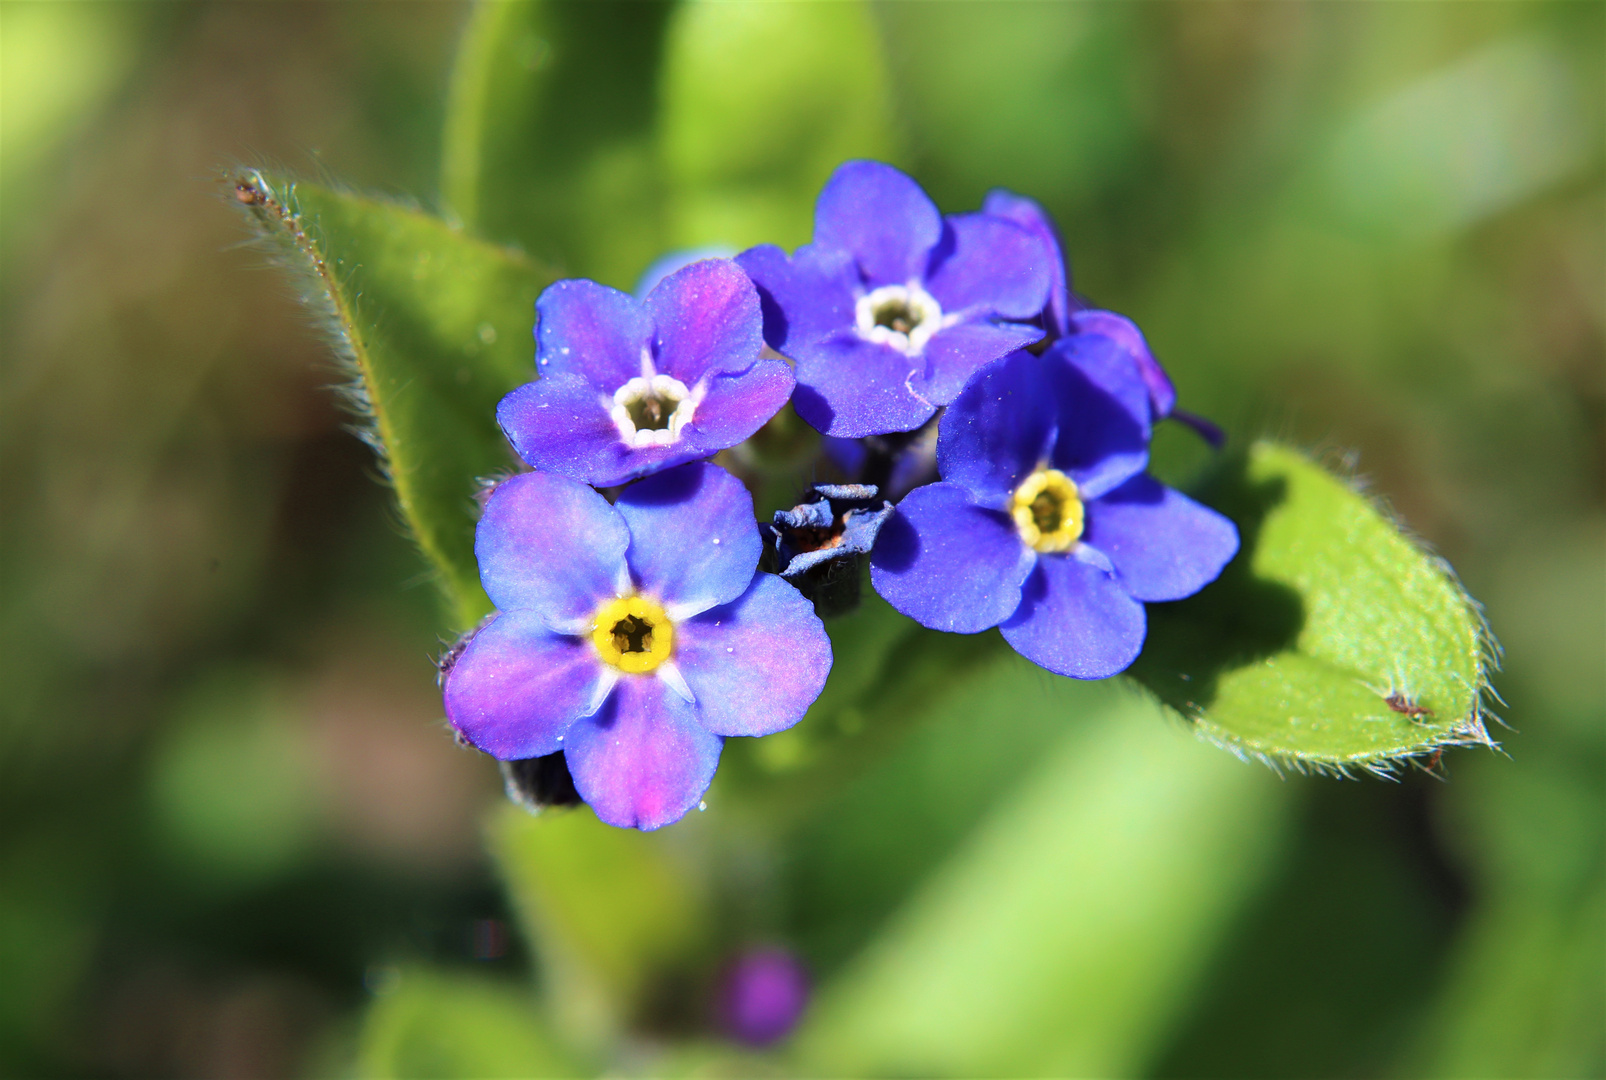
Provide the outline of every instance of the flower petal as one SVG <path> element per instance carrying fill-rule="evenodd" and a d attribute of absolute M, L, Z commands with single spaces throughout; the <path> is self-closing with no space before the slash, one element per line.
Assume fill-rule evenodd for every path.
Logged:
<path fill-rule="evenodd" d="M 583 638 L 554 634 L 529 612 L 499 614 L 476 633 L 445 677 L 444 707 L 452 727 L 477 748 L 503 761 L 539 757 L 563 749 L 563 738 L 572 723 L 593 708 L 605 671 L 594 650 Z"/>
<path fill-rule="evenodd" d="M 862 340 L 854 331 L 845 331 L 820 341 L 798 346 L 792 354 L 797 363 L 797 384 L 792 405 L 804 420 L 824 434 L 846 438 L 915 430 L 933 414 L 937 406 L 913 389 L 924 361 L 908 357 L 888 346 Z"/>
<path fill-rule="evenodd" d="M 582 483 L 551 473 L 526 473 L 513 476 L 499 484 L 488 500 L 476 532 L 475 547 L 482 583 L 494 605 L 503 611 L 527 611 L 554 631 L 576 633 L 575 625 L 588 622 L 601 600 L 614 596 L 631 537 L 620 515 L 597 493 Z"/>
<path fill-rule="evenodd" d="M 1142 332 L 1131 320 L 1112 312 L 1093 309 L 1077 311 L 1071 318 L 1071 332 L 1080 335 L 1099 335 L 1115 341 L 1129 356 L 1149 395 L 1155 420 L 1170 415 L 1175 405 L 1176 392 L 1168 375 L 1152 353 Z"/>
<path fill-rule="evenodd" d="M 938 332 L 926 345 L 927 374 L 920 386 L 922 395 L 939 406 L 954 400 L 975 373 L 993 361 L 1043 339 L 1043 330 L 1027 324 L 970 322 L 958 324 Z"/>
<path fill-rule="evenodd" d="M 1038 235 L 1018 224 L 989 214 L 954 215 L 945 219 L 942 239 L 932 253 L 932 263 L 926 275 L 926 288 L 948 314 L 966 313 L 973 318 L 1036 319 L 1047 303 L 1056 254 Z"/>
<path fill-rule="evenodd" d="M 632 447 L 623 442 L 611 416 L 612 401 L 578 375 L 559 374 L 522 386 L 506 396 L 498 406 L 497 420 L 522 460 L 535 469 L 552 472 L 599 486 L 618 485 L 641 475 L 711 454 L 703 442 L 685 438 L 665 446 Z"/>
<path fill-rule="evenodd" d="M 758 288 L 763 316 L 765 341 L 775 350 L 789 355 L 791 345 L 816 340 L 855 323 L 858 273 L 851 254 L 845 250 L 811 245 L 801 246 L 789 260 L 779 247 L 766 244 L 746 250 L 736 260 Z"/>
<path fill-rule="evenodd" d="M 772 574 L 758 573 L 741 597 L 681 623 L 677 629 L 676 662 L 696 698 L 700 723 L 719 736 L 761 736 L 783 730 L 798 722 L 822 690 L 833 661 L 829 638 L 811 603 L 794 588 Z"/>
<path fill-rule="evenodd" d="M 1114 576 L 1070 554 L 1041 557 L 1022 591 L 1022 603 L 1013 617 L 999 627 L 1004 637 L 1019 654 L 1054 673 L 1081 679 L 1102 679 L 1124 670 L 1140 654 L 1146 631 L 1144 606 L 1128 594 Z"/>
<path fill-rule="evenodd" d="M 684 618 L 738 598 L 751 582 L 762 548 L 750 493 L 733 475 L 710 463 L 694 463 L 656 474 L 628 487 L 619 496 L 615 508 L 629 526 L 631 536 L 627 560 L 638 587 L 672 609 L 671 617 Z"/>
<path fill-rule="evenodd" d="M 998 624 L 1019 607 L 1022 583 L 1030 572 L 1036 554 L 1023 543 L 1005 514 L 976 506 L 962 487 L 941 481 L 917 489 L 906 496 L 882 528 L 871 558 L 871 578 L 876 591 L 896 609 L 930 628 L 956 633 L 975 633 Z"/>
<path fill-rule="evenodd" d="M 603 822 L 619 827 L 653 830 L 677 821 L 699 802 L 716 770 L 723 740 L 705 730 L 695 719 L 694 707 L 661 680 L 649 675 L 624 676 L 604 706 L 595 715 L 575 722 L 566 737 L 565 756 L 578 793 Z"/>
<path fill-rule="evenodd" d="M 1126 364 L 1123 349 L 1107 337 L 1078 335 L 1059 341 L 1044 354 L 1044 369 L 1055 392 L 1059 413 L 1058 434 L 1051 462 L 1075 481 L 1084 501 L 1100 496 L 1143 470 L 1148 461 L 1149 405 L 1146 391 L 1135 376 L 1121 384 L 1121 394 L 1112 393 L 1084 369 L 1084 364 Z"/>
<path fill-rule="evenodd" d="M 631 378 L 642 375 L 641 353 L 652 337 L 652 324 L 643 304 L 630 295 L 589 280 L 562 280 L 548 287 L 537 300 L 537 368 L 543 374 L 565 372 L 580 374 L 610 394 Z"/>
<path fill-rule="evenodd" d="M 1127 591 L 1141 601 L 1171 601 L 1191 595 L 1216 578 L 1238 550 L 1238 533 L 1232 521 L 1144 474 L 1134 478 L 1087 506 L 1085 541 L 1109 557 Z"/>
<path fill-rule="evenodd" d="M 758 359 L 763 346 L 762 319 L 756 287 L 736 263 L 727 259 L 708 259 L 688 265 L 665 278 L 647 297 L 646 306 L 654 327 L 653 350 L 657 371 L 671 375 L 690 387 L 707 374 L 744 372 Z"/>
<path fill-rule="evenodd" d="M 693 419 L 682 428 L 681 438 L 688 448 L 696 448 L 695 456 L 706 456 L 735 445 L 752 435 L 779 412 L 793 392 L 795 381 L 792 370 L 783 360 L 763 358 L 740 374 L 720 374 L 711 378 Z"/>
<path fill-rule="evenodd" d="M 891 166 L 876 161 L 858 160 L 840 164 L 821 192 L 816 205 L 814 245 L 851 252 L 868 285 L 903 284 L 923 278 L 929 253 L 942 236 L 942 221 L 936 206 L 914 180 Z"/>
<path fill-rule="evenodd" d="M 1050 337 L 1057 338 L 1067 335 L 1073 308 L 1070 291 L 1070 273 L 1063 254 L 1064 249 L 1057 229 L 1048 213 L 1034 200 L 999 188 L 989 193 L 983 204 L 983 212 L 1010 220 L 1032 231 L 1054 255 L 1050 265 L 1050 285 L 1043 320 L 1044 327 Z"/>
<path fill-rule="evenodd" d="M 1021 350 L 989 366 L 966 386 L 939 421 L 938 462 L 942 478 L 965 488 L 980 505 L 1003 509 L 1015 488 L 1047 458 L 1055 440 L 1057 416 L 1055 398 L 1041 359 Z"/>

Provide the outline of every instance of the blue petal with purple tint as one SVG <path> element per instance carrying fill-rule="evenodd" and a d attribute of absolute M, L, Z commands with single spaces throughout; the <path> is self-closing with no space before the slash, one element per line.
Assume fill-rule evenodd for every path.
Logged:
<path fill-rule="evenodd" d="M 699 722 L 712 733 L 722 736 L 763 736 L 794 726 L 821 692 L 832 663 L 831 643 L 813 607 L 796 589 L 771 574 L 757 574 L 743 594 L 734 601 L 709 610 L 679 625 L 674 659 L 696 699 Z"/>
<path fill-rule="evenodd" d="M 1018 320 L 1034 319 L 1044 308 L 1052 278 L 1051 266 L 1058 259 L 1036 234 L 1009 221 L 986 214 L 951 215 L 944 222 L 943 238 L 932 254 L 931 266 L 926 275 L 926 289 L 941 305 L 945 314 L 967 317 L 982 316 Z"/>
<path fill-rule="evenodd" d="M 631 536 L 620 514 L 590 487 L 556 474 L 528 473 L 516 475 L 499 484 L 488 500 L 476 532 L 475 551 L 486 593 L 498 609 L 526 611 L 556 631 L 575 633 L 574 626 L 589 619 L 602 601 L 615 595 Z"/>
<path fill-rule="evenodd" d="M 816 205 L 814 240 L 815 245 L 851 252 L 866 283 L 871 287 L 888 284 L 903 284 L 923 277 L 928 255 L 942 235 L 942 220 L 935 205 L 915 181 L 897 169 L 878 161 L 858 160 L 840 164 L 822 190 Z"/>
<path fill-rule="evenodd" d="M 750 493 L 733 475 L 709 463 L 694 463 L 659 473 L 628 486 L 619 496 L 614 509 L 629 526 L 630 541 L 626 559 L 638 588 L 670 608 L 674 617 L 684 618 L 739 597 L 750 583 L 762 549 Z"/>
<path fill-rule="evenodd" d="M 999 629 L 1011 646 L 1027 659 L 1055 673 L 1081 679 L 1101 679 L 1118 673 L 1130 665 L 1141 650 L 1147 626 L 1143 605 L 1131 597 L 1111 573 L 1072 555 L 1041 557 L 1023 589 L 1020 607 Z"/>
<path fill-rule="evenodd" d="M 1217 577 L 1238 550 L 1238 533 L 1231 520 L 1142 474 L 1088 505 L 1085 541 L 1106 555 L 1114 566 L 1125 589 L 1139 601 L 1170 601 L 1192 595 Z"/>
<path fill-rule="evenodd" d="M 1024 351 L 1013 353 L 984 370 L 964 388 L 939 422 L 938 467 L 944 479 L 965 488 L 979 504 L 1002 510 L 1021 482 L 1047 460 L 1056 438 L 1058 417 L 1056 403 L 1043 372 L 1044 361 Z"/>
<path fill-rule="evenodd" d="M 975 506 L 966 490 L 954 483 L 940 482 L 916 489 L 905 497 L 882 528 L 870 562 L 873 588 L 896 609 L 932 629 L 971 634 L 999 624 L 1020 606 L 1021 586 L 1038 557 L 1023 543 L 1009 518 L 1000 511 Z"/>
<path fill-rule="evenodd" d="M 642 374 L 642 353 L 651 340 L 652 324 L 642 304 L 630 295 L 586 279 L 561 280 L 548 287 L 537 300 L 537 366 L 540 373 L 579 373 L 594 383 L 612 389 Z"/>
<path fill-rule="evenodd" d="M 619 827 L 654 830 L 678 820 L 699 803 L 716 770 L 724 741 L 699 724 L 695 708 L 664 681 L 652 676 L 623 677 L 602 708 L 592 716 L 578 720 L 568 730 L 564 746 L 566 761 L 579 794 L 602 822 Z"/>
<path fill-rule="evenodd" d="M 502 613 L 476 632 L 445 678 L 444 704 L 449 722 L 471 745 L 500 760 L 516 760 L 542 756 L 563 749 L 563 737 L 571 725 L 595 706 L 604 670 L 593 648 L 581 638 L 553 634 L 530 612 Z"/>

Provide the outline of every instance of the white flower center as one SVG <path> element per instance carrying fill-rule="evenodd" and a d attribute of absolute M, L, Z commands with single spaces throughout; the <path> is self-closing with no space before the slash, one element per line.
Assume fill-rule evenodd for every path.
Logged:
<path fill-rule="evenodd" d="M 943 325 L 943 313 L 939 303 L 916 283 L 905 285 L 889 285 L 878 288 L 859 298 L 856 305 L 856 324 L 860 336 L 866 340 L 890 346 L 909 356 L 919 355 L 927 342 Z"/>
<path fill-rule="evenodd" d="M 677 441 L 683 427 L 693 419 L 700 395 L 693 395 L 681 381 L 663 374 L 631 378 L 614 392 L 611 416 L 625 444 L 634 447 L 667 446 Z"/>

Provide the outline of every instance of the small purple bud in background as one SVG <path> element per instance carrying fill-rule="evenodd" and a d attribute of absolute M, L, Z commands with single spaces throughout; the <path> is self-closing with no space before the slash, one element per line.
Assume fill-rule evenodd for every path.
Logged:
<path fill-rule="evenodd" d="M 790 1034 L 806 1007 L 809 996 L 809 979 L 800 961 L 787 950 L 777 947 L 760 947 L 743 952 L 726 968 L 720 983 L 717 1010 L 720 1026 L 731 1039 L 756 1047 L 772 1045 Z"/>

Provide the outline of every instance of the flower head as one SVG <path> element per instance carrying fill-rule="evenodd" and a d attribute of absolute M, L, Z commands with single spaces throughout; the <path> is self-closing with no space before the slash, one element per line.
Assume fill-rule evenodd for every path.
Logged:
<path fill-rule="evenodd" d="M 713 454 L 752 435 L 785 404 L 794 384 L 786 363 L 764 355 L 758 294 L 742 270 L 730 260 L 709 259 L 687 265 L 662 279 L 643 300 L 590 281 L 569 279 L 550 286 L 537 301 L 537 365 L 541 377 L 504 397 L 496 417 L 518 453 L 533 468 L 604 486 Z"/>
<path fill-rule="evenodd" d="M 755 573 L 761 547 L 750 496 L 736 479 L 714 465 L 699 463 L 668 470 L 626 488 L 614 506 L 582 483 L 551 473 L 522 473 L 500 484 L 490 496 L 475 537 L 482 582 L 499 612 L 473 636 L 444 677 L 445 706 L 450 723 L 472 746 L 507 762 L 562 752 L 579 796 L 608 824 L 652 830 L 676 821 L 698 802 L 714 775 L 724 737 L 766 735 L 793 725 L 822 690 L 831 662 L 830 645 L 819 619 L 797 591 L 772 575 Z"/>
<path fill-rule="evenodd" d="M 1140 652 L 1146 627 L 1143 603 L 1181 599 L 1213 581 L 1238 548 L 1237 530 L 1226 518 L 1153 480 L 1146 472 L 1150 409 L 1146 388 L 1134 375 L 1107 388 L 1092 373 L 1110 372 L 1118 344 L 1101 335 L 1073 335 L 1038 357 L 1022 350 L 994 364 L 970 383 L 942 417 L 937 445 L 941 481 L 915 490 L 904 499 L 882 530 L 871 560 L 872 583 L 893 607 L 931 628 L 969 634 L 997 625 L 1015 651 L 1053 672 L 1080 678 L 1101 678 L 1122 671 Z"/>
<path fill-rule="evenodd" d="M 987 363 L 1043 337 L 1041 328 L 1027 323 L 1042 313 L 1048 294 L 1053 253 L 1033 231 L 993 214 L 942 215 L 914 181 L 891 166 L 871 161 L 850 161 L 839 167 L 821 192 L 816 209 L 814 240 L 789 258 L 773 244 L 756 247 L 737 257 L 763 293 L 765 341 L 797 363 L 798 388 L 793 405 L 804 419 L 829 436 L 851 437 L 914 430 L 957 395 L 971 374 Z"/>

